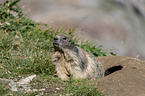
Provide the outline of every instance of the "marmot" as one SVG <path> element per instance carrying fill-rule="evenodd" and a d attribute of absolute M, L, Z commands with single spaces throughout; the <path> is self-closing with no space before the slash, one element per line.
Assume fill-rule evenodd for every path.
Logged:
<path fill-rule="evenodd" d="M 95 79 L 104 77 L 104 72 L 103 67 L 101 63 L 97 61 L 95 57 L 82 49 L 78 47 L 73 45 L 70 38 L 67 37 L 62 35 L 56 35 L 54 38 L 53 44 L 54 46 L 55 52 L 53 61 L 55 65 L 55 68 L 57 72 L 58 77 L 62 79 L 62 80 L 75 79 L 84 79 L 86 78 L 91 79 Z"/>

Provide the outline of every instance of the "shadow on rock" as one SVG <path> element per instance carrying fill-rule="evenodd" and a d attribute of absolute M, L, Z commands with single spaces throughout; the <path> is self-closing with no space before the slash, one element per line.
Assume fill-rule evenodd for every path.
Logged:
<path fill-rule="evenodd" d="M 145 94 L 145 61 L 141 61 L 141 60 L 129 57 L 123 56 L 107 56 L 105 57 L 99 57 L 98 59 L 103 65 L 106 72 L 105 72 L 107 76 L 106 77 L 98 81 L 99 90 L 103 90 L 101 91 L 109 96 L 144 96 Z"/>

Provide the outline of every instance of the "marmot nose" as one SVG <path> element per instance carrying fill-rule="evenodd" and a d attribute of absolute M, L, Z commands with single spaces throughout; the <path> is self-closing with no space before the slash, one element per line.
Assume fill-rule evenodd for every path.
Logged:
<path fill-rule="evenodd" d="M 58 46 L 60 41 L 58 37 L 56 36 L 55 35 L 54 40 L 53 42 L 54 46 Z"/>

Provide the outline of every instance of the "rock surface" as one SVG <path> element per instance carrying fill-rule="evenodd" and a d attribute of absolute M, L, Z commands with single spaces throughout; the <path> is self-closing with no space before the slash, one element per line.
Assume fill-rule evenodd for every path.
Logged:
<path fill-rule="evenodd" d="M 46 23 L 51 27 L 55 26 L 53 27 L 59 28 L 62 26 L 65 28 L 74 28 L 77 35 L 78 36 L 82 38 L 97 41 L 99 41 L 99 45 L 104 45 L 102 46 L 106 49 L 113 49 L 117 50 L 118 55 L 125 56 L 129 56 L 145 60 L 145 42 L 144 44 L 145 38 L 145 26 L 144 28 L 145 22 L 145 0 L 22 0 L 19 4 L 23 9 L 24 14 L 29 17 L 35 21 L 41 23 Z M 4 1 L 6 0 L 0 0 L 0 2 Z"/>
<path fill-rule="evenodd" d="M 108 96 L 145 96 L 145 61 L 141 61 L 141 60 L 129 57 L 123 56 L 108 56 L 104 57 L 99 57 L 98 60 L 104 65 L 104 69 L 106 70 L 114 66 L 120 66 L 124 67 L 120 70 L 116 71 L 113 73 L 100 80 L 99 81 L 98 86 L 99 84 L 99 90 L 103 90 L 101 91 Z"/>
<path fill-rule="evenodd" d="M 23 90 L 27 91 L 31 91 L 30 90 L 29 84 L 31 80 L 32 82 L 32 79 L 36 77 L 36 75 L 33 75 L 29 76 L 20 80 L 18 81 L 20 82 L 15 82 L 12 80 L 11 79 L 9 85 L 11 86 L 11 90 L 14 91 L 18 91 L 19 88 L 21 90 L 19 91 L 25 91 Z M 20 88 L 18 87 L 22 87 Z"/>

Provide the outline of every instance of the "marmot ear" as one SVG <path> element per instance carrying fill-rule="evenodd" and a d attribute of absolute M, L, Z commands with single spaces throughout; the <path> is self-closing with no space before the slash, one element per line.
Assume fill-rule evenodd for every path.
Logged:
<path fill-rule="evenodd" d="M 64 37 L 63 40 L 66 40 L 67 38 L 68 37 Z"/>

